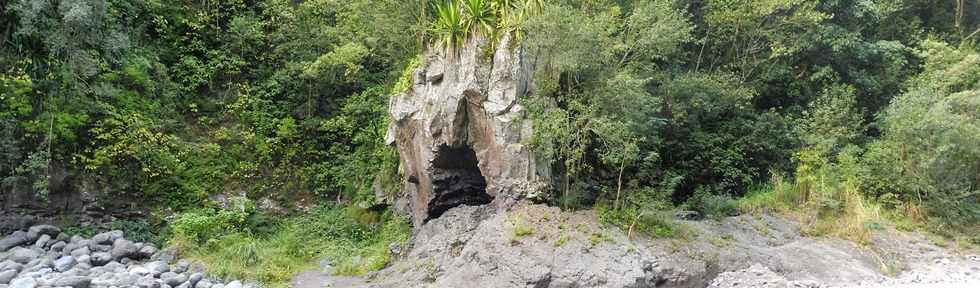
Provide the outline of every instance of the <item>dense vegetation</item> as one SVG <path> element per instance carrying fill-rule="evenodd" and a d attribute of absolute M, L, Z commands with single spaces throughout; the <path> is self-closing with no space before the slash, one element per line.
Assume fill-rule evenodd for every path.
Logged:
<path fill-rule="evenodd" d="M 303 261 L 326 255 L 346 259 L 366 251 L 316 249 L 308 255 L 288 255 L 262 248 L 287 237 L 299 244 L 305 235 L 325 235 L 364 246 L 403 238 L 406 232 L 389 226 L 404 222 L 386 213 L 358 221 L 361 209 L 376 204 L 376 193 L 391 193 L 398 183 L 396 152 L 383 144 L 388 96 L 407 87 L 399 81 L 427 46 L 451 55 L 468 36 L 495 39 L 510 34 L 521 40 L 514 46 L 535 60 L 535 91 L 523 99 L 536 125 L 535 151 L 554 160 L 559 177 L 552 203 L 570 208 L 597 206 L 604 221 L 665 236 L 671 231 L 655 211 L 680 207 L 716 216 L 767 209 L 797 215 L 818 233 L 860 236 L 886 219 L 953 235 L 980 229 L 980 48 L 980 1 L 874 0 L 523 0 L 234 0 L 198 1 L 148 0 L 13 0 L 0 3 L 0 178 L 27 177 L 43 199 L 52 167 L 62 167 L 117 194 L 149 199 L 158 212 L 151 223 L 172 223 L 166 238 L 199 252 L 201 258 L 238 257 Z M 305 198 L 335 203 L 302 218 L 260 222 L 261 212 L 221 206 L 208 196 L 217 194 L 241 195 L 250 203 L 266 199 L 289 205 Z M 227 273 L 278 281 L 297 268 L 281 264 L 263 271 L 229 267 Z M 849 218 L 845 228 L 823 220 Z M 385 230 L 381 239 L 357 234 Z M 301 221 L 349 227 L 333 228 Z"/>

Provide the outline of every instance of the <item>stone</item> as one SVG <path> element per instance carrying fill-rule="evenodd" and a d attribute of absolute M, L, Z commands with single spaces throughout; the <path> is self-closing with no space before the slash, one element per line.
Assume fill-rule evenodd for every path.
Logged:
<path fill-rule="evenodd" d="M 0 271 L 9 270 L 21 271 L 23 269 L 23 265 L 21 264 L 8 259 L 1 262 L 0 263 Z"/>
<path fill-rule="evenodd" d="M 110 244 L 116 239 L 112 239 L 112 238 L 109 232 L 105 232 L 94 235 L 90 240 L 95 243 L 98 244 Z"/>
<path fill-rule="evenodd" d="M 91 254 L 90 250 L 87 246 L 75 249 L 69 253 L 72 257 L 78 258 L 82 256 L 87 256 Z"/>
<path fill-rule="evenodd" d="M 183 273 L 187 271 L 191 264 L 191 262 L 186 260 L 181 260 L 176 263 L 172 269 L 172 271 L 176 272 L 177 273 Z"/>
<path fill-rule="evenodd" d="M 94 244 L 88 246 L 92 252 L 110 252 L 112 248 L 112 245 L 108 245 Z"/>
<path fill-rule="evenodd" d="M 61 229 L 55 226 L 51 225 L 36 225 L 29 228 L 28 233 L 35 233 L 39 235 L 46 235 L 54 237 L 58 236 L 61 232 Z"/>
<path fill-rule="evenodd" d="M 113 259 L 122 259 L 120 258 L 135 256 L 139 249 L 134 243 L 130 241 L 125 239 L 120 238 L 115 240 L 110 251 L 110 254 Z"/>
<path fill-rule="evenodd" d="M 152 256 L 151 259 L 156 260 L 163 261 L 167 263 L 173 263 L 176 258 L 177 260 L 178 252 L 174 247 L 170 247 L 159 251 Z"/>
<path fill-rule="evenodd" d="M 86 265 L 87 267 L 91 267 L 91 256 L 89 255 L 82 255 L 77 257 L 76 256 L 79 267 L 80 266 L 82 265 Z"/>
<path fill-rule="evenodd" d="M 40 249 L 46 248 L 45 247 L 52 238 L 48 235 L 46 234 L 42 234 L 35 242 L 33 246 Z"/>
<path fill-rule="evenodd" d="M 92 282 L 92 278 L 81 276 L 70 276 L 66 277 L 60 277 L 53 282 L 52 285 L 58 287 L 86 288 L 90 286 Z"/>
<path fill-rule="evenodd" d="M 137 254 L 137 258 L 140 259 L 150 258 L 151 257 L 158 252 L 158 249 L 152 245 L 144 245 L 144 246 L 140 248 Z"/>
<path fill-rule="evenodd" d="M 67 271 L 73 267 L 78 263 L 75 258 L 71 256 L 63 256 L 55 260 L 53 264 L 54 270 L 59 272 L 63 272 Z"/>
<path fill-rule="evenodd" d="M 241 282 L 236 280 L 237 281 L 233 281 L 224 286 L 226 288 L 243 288 L 243 284 Z"/>
<path fill-rule="evenodd" d="M 486 57 L 491 43 L 482 37 L 475 37 L 467 41 L 453 60 L 434 49 L 427 53 L 425 61 L 413 74 L 413 84 L 407 91 L 392 97 L 389 112 L 391 120 L 385 142 L 398 148 L 403 174 L 402 192 L 398 196 L 378 195 L 380 200 L 394 204 L 395 208 L 411 216 L 414 225 L 418 227 L 429 219 L 436 218 L 450 208 L 462 205 L 475 205 L 491 203 L 493 199 L 541 199 L 551 187 L 550 163 L 536 156 L 527 145 L 533 134 L 533 126 L 518 99 L 531 90 L 532 68 L 521 49 L 507 49 L 513 39 L 505 34 L 499 41 L 492 57 Z M 498 206 L 509 205 L 515 201 L 495 201 Z"/>
<path fill-rule="evenodd" d="M 10 251 L 12 252 L 9 258 L 11 261 L 22 264 L 26 264 L 31 261 L 38 257 L 38 253 L 33 250 L 21 247 L 17 247 Z"/>
<path fill-rule="evenodd" d="M 58 233 L 58 234 L 55 238 L 55 240 L 63 242 L 69 241 L 70 237 L 67 233 L 61 232 L 62 233 Z"/>
<path fill-rule="evenodd" d="M 156 281 L 153 277 L 147 276 L 143 277 L 136 281 L 136 287 L 143 288 L 158 288 L 160 287 L 160 283 Z"/>
<path fill-rule="evenodd" d="M 153 276 L 158 276 L 164 273 L 169 271 L 169 267 L 167 263 L 163 261 L 156 261 L 148 263 L 145 266 Z"/>
<path fill-rule="evenodd" d="M 109 253 L 105 252 L 97 252 L 92 254 L 91 255 L 91 259 L 90 261 L 93 266 L 102 266 L 107 264 L 113 260 L 112 256 Z"/>
<path fill-rule="evenodd" d="M 38 286 L 38 285 L 37 281 L 33 278 L 17 278 L 19 279 L 14 279 L 10 284 L 9 288 L 34 288 Z"/>
<path fill-rule="evenodd" d="M 203 279 L 204 279 L 204 274 L 199 272 L 191 274 L 188 278 L 188 282 L 192 284 L 193 285 L 195 285 Z"/>
<path fill-rule="evenodd" d="M 182 284 L 188 280 L 186 275 L 173 272 L 167 272 L 160 275 L 160 279 L 166 284 L 172 286 L 176 286 Z"/>
<path fill-rule="evenodd" d="M 150 272 L 147 268 L 140 266 L 133 266 L 129 271 L 129 272 L 140 276 L 150 274 Z"/>
<path fill-rule="evenodd" d="M 197 282 L 194 286 L 194 288 L 210 288 L 212 287 L 212 283 L 208 280 L 206 279 L 202 279 L 202 280 Z"/>
<path fill-rule="evenodd" d="M 23 231 L 16 231 L 0 240 L 0 252 L 6 251 L 13 247 L 21 245 L 30 241 L 27 236 L 27 233 Z"/>
<path fill-rule="evenodd" d="M 58 252 L 62 252 L 66 246 L 67 244 L 66 242 L 62 241 L 58 241 L 50 246 L 50 249 L 53 251 Z"/>
<path fill-rule="evenodd" d="M 13 270 L 6 270 L 1 272 L 0 273 L 0 284 L 9 284 L 12 279 L 17 276 L 18 272 L 19 271 Z"/>

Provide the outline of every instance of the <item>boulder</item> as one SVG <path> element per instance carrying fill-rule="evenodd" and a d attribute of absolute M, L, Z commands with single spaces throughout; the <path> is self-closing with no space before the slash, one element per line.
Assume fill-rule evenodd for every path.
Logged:
<path fill-rule="evenodd" d="M 111 245 L 114 241 L 123 237 L 123 232 L 119 230 L 115 230 L 111 231 L 97 234 L 90 239 L 97 244 L 106 245 Z"/>
<path fill-rule="evenodd" d="M 149 258 L 151 257 L 158 252 L 158 249 L 152 245 L 147 244 L 140 248 L 137 254 L 137 258 L 142 259 Z"/>
<path fill-rule="evenodd" d="M 57 237 L 61 233 L 61 229 L 55 226 L 51 225 L 37 225 L 29 228 L 28 232 L 33 233 L 39 235 L 47 235 L 53 237 Z"/>
<path fill-rule="evenodd" d="M 160 279 L 166 284 L 172 286 L 177 286 L 187 281 L 188 279 L 186 275 L 173 272 L 167 272 L 160 275 Z"/>
<path fill-rule="evenodd" d="M 6 270 L 1 272 L 0 273 L 0 284 L 9 284 L 12 279 L 17 276 L 18 272 L 19 271 L 13 270 Z"/>
<path fill-rule="evenodd" d="M 159 288 L 160 284 L 157 280 L 150 276 L 145 276 L 136 281 L 136 287 L 143 288 Z"/>
<path fill-rule="evenodd" d="M 92 284 L 92 279 L 88 277 L 80 276 L 68 276 L 66 277 L 60 277 L 52 282 L 52 286 L 59 287 L 85 288 L 87 288 Z"/>
<path fill-rule="evenodd" d="M 113 260 L 113 258 L 109 253 L 105 252 L 96 252 L 91 255 L 91 257 L 90 261 L 93 266 L 101 266 L 105 265 L 109 263 Z"/>
<path fill-rule="evenodd" d="M 33 250 L 21 247 L 17 247 L 10 251 L 12 252 L 8 259 L 12 261 L 21 264 L 26 264 L 38 257 L 38 253 Z"/>
<path fill-rule="evenodd" d="M 53 264 L 54 270 L 59 272 L 63 272 L 67 271 L 73 267 L 78 263 L 75 258 L 71 256 L 63 256 L 55 260 Z"/>
<path fill-rule="evenodd" d="M 135 256 L 139 250 L 136 244 L 130 241 L 125 239 L 119 238 L 114 241 L 111 249 L 110 254 L 113 259 L 119 259 L 127 257 L 134 258 L 133 256 Z"/>
<path fill-rule="evenodd" d="M 38 285 L 37 281 L 33 278 L 17 278 L 19 279 L 15 279 L 10 283 L 9 288 L 34 288 L 38 286 Z"/>
<path fill-rule="evenodd" d="M 13 247 L 21 245 L 27 243 L 31 241 L 28 237 L 27 232 L 21 231 L 15 231 L 10 235 L 0 240 L 0 252 L 6 251 Z"/>
<path fill-rule="evenodd" d="M 86 245 L 85 247 L 77 248 L 70 252 L 69 254 L 74 257 L 78 258 L 82 256 L 86 256 L 91 254 L 90 250 Z"/>
<path fill-rule="evenodd" d="M 46 248 L 45 247 L 52 238 L 48 235 L 46 234 L 42 234 L 35 242 L 33 246 L 40 249 Z"/>
<path fill-rule="evenodd" d="M 169 271 L 169 267 L 167 263 L 163 261 L 155 261 L 153 262 L 147 263 L 147 264 L 143 266 L 154 276 L 158 276 L 164 273 Z"/>

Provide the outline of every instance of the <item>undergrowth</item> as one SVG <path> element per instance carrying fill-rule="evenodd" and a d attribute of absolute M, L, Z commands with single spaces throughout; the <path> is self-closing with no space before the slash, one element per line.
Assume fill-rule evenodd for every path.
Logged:
<path fill-rule="evenodd" d="M 631 238 L 641 234 L 656 238 L 680 238 L 686 235 L 683 226 L 672 219 L 667 210 L 648 209 L 635 206 L 615 208 L 607 205 L 596 205 L 596 212 L 599 219 L 602 223 L 620 228 Z"/>
<path fill-rule="evenodd" d="M 209 271 L 220 277 L 254 280 L 265 283 L 267 287 L 288 287 L 288 282 L 297 273 L 314 267 L 319 259 L 328 259 L 334 268 L 333 273 L 339 275 L 359 275 L 384 268 L 390 262 L 389 247 L 392 243 L 406 243 L 410 233 L 408 221 L 388 211 L 378 212 L 351 207 L 323 206 L 301 215 L 278 220 L 255 220 L 258 214 L 247 209 L 234 211 L 228 210 L 203 211 L 182 214 L 173 224 L 174 236 L 169 243 L 186 252 L 190 258 L 203 262 L 209 267 Z"/>
<path fill-rule="evenodd" d="M 832 236 L 854 241 L 861 244 L 869 244 L 874 231 L 882 228 L 885 220 L 882 215 L 882 207 L 874 201 L 865 198 L 859 190 L 859 184 L 846 157 L 841 159 L 839 163 L 827 163 L 806 153 L 800 153 L 800 162 L 794 179 L 787 180 L 775 172 L 769 184 L 756 188 L 738 201 L 739 210 L 746 213 L 773 212 L 785 215 L 800 222 L 803 234 L 810 236 Z"/>

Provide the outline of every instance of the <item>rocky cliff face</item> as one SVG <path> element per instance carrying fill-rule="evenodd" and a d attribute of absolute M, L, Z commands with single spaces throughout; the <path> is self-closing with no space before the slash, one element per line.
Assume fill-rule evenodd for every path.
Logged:
<path fill-rule="evenodd" d="M 488 54 L 489 42 L 481 37 L 473 37 L 460 49 L 457 57 L 447 57 L 439 51 L 431 51 L 425 55 L 424 63 L 414 72 L 411 89 L 391 99 L 390 113 L 392 120 L 386 140 L 399 150 L 404 184 L 395 206 L 410 215 L 417 226 L 429 219 L 437 217 L 450 208 L 463 204 L 497 203 L 498 207 L 513 202 L 508 200 L 530 197 L 549 182 L 548 165 L 536 159 L 526 144 L 531 136 L 532 124 L 526 120 L 526 112 L 517 99 L 531 90 L 531 68 L 519 50 L 509 48 L 510 38 L 504 35 L 492 55 Z"/>

